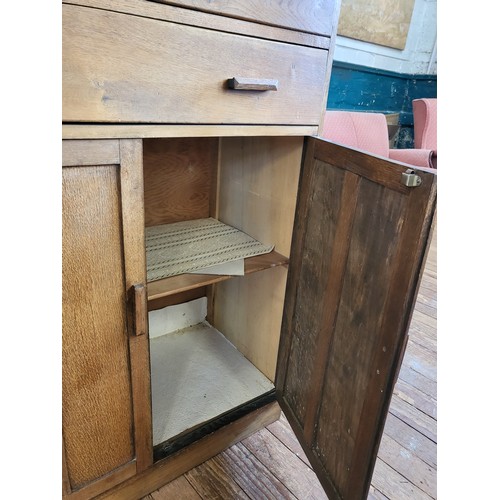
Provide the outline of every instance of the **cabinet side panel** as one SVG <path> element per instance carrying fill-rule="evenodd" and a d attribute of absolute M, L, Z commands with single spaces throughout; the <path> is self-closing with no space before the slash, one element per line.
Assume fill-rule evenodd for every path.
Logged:
<path fill-rule="evenodd" d="M 74 489 L 117 468 L 133 459 L 131 388 L 129 376 L 129 363 L 125 316 L 125 296 L 122 240 L 120 235 L 121 225 L 118 166 L 63 168 L 63 342 L 62 346 L 63 390 L 63 428 L 69 479 Z"/>
<path fill-rule="evenodd" d="M 276 267 L 257 273 L 220 283 L 215 286 L 214 317 L 214 324 L 238 349 L 249 360 L 270 380 L 274 381 L 285 290 L 287 273 L 287 267 Z"/>
<path fill-rule="evenodd" d="M 221 139 L 218 205 L 220 220 L 241 230 L 265 244 L 274 244 L 276 252 L 289 257 L 303 145 L 303 137 L 242 137 Z M 266 270 L 244 278 L 217 284 L 215 288 L 214 313 L 214 325 L 258 368 L 270 379 L 274 379 L 286 281 L 287 267 L 279 267 Z"/>
<path fill-rule="evenodd" d="M 221 138 L 219 185 L 219 217 L 222 222 L 234 226 L 267 245 L 274 244 L 277 252 L 288 257 L 290 250 L 303 146 L 303 137 L 239 137 L 239 138 Z"/>

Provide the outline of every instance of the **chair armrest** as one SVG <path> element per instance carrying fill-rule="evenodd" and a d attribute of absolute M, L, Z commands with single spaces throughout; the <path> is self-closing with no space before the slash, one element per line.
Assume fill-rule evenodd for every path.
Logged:
<path fill-rule="evenodd" d="M 433 168 L 432 157 L 434 153 L 432 150 L 424 149 L 389 149 L 389 158 L 398 161 L 421 167 Z"/>

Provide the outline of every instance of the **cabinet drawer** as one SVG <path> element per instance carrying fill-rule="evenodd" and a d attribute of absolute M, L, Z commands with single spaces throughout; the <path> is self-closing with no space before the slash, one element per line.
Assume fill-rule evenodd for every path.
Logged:
<path fill-rule="evenodd" d="M 153 0 L 157 2 L 178 5 L 235 18 L 249 20 L 264 24 L 272 25 L 325 36 L 330 36 L 332 33 L 335 0 L 289 0 L 285 2 L 278 2 L 274 0 L 239 0 L 229 2 L 225 0 Z"/>
<path fill-rule="evenodd" d="M 63 5 L 63 121 L 68 122 L 251 124 L 291 124 L 314 125 L 319 123 L 323 105 L 328 51 L 320 49 L 264 40 L 114 12 L 72 5 Z M 228 88 L 228 80 L 234 77 L 278 80 L 278 91 L 234 90 Z"/>

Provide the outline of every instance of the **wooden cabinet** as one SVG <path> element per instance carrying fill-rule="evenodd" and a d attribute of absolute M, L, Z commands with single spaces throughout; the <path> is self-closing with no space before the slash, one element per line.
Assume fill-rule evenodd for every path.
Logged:
<path fill-rule="evenodd" d="M 207 13 L 195 2 L 172 2 L 189 8 L 136 0 L 80 0 L 64 6 L 63 111 L 63 494 L 71 498 L 140 498 L 277 418 L 282 407 L 330 498 L 363 498 L 367 493 L 391 393 L 398 372 L 433 219 L 436 176 L 312 137 L 320 127 L 332 50 L 324 42 L 330 35 L 324 28 L 289 25 L 289 12 L 262 22 L 266 10 L 251 9 L 254 15 L 225 10 L 215 1 Z M 236 263 L 237 270 L 221 272 L 196 267 L 212 251 L 204 227 L 217 227 L 216 250 L 223 233 L 237 231 L 245 246 L 267 249 Z M 254 79 L 279 77 L 285 91 L 235 91 L 224 86 L 227 79 L 252 67 Z M 182 273 L 171 271 L 171 260 L 187 234 L 200 248 Z M 316 3 L 336 18 L 336 4 Z M 296 13 L 304 2 L 288 2 Z M 163 244 L 169 249 L 158 257 Z"/>

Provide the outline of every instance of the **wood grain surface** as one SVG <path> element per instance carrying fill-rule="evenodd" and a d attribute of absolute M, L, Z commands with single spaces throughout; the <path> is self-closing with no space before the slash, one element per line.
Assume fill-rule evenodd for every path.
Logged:
<path fill-rule="evenodd" d="M 124 123 L 253 124 L 281 124 L 318 125 L 321 117 L 328 52 L 324 50 L 275 42 L 166 22 L 158 20 L 73 5 L 63 5 L 63 122 Z M 280 89 L 276 92 L 239 92 L 227 88 L 227 79 L 236 76 L 280 80 Z"/>
<path fill-rule="evenodd" d="M 222 124 L 214 125 L 167 125 L 149 124 L 145 125 L 129 124 L 125 125 L 115 124 L 66 124 L 62 126 L 63 139 L 103 139 L 126 138 L 154 138 L 193 137 L 229 137 L 252 136 L 256 137 L 267 136 L 313 136 L 318 135 L 318 126 L 282 125 L 226 125 Z"/>
<path fill-rule="evenodd" d="M 122 139 L 120 143 L 120 183 L 121 189 L 123 236 L 125 275 L 125 286 L 128 291 L 138 285 L 146 284 L 145 231 L 144 214 L 143 154 L 142 141 L 138 139 Z M 132 396 L 134 411 L 134 437 L 137 469 L 138 473 L 148 467 L 152 462 L 152 428 L 150 382 L 149 355 L 149 341 L 147 331 L 147 315 L 146 304 L 143 306 L 142 335 L 138 336 L 136 329 L 139 325 L 129 322 L 128 327 L 130 366 L 130 372 L 132 387 Z M 130 312 L 130 303 L 128 307 Z"/>
<path fill-rule="evenodd" d="M 134 459 L 132 402 L 126 322 L 123 249 L 118 165 L 105 166 L 68 167 L 63 169 L 63 354 L 62 362 L 63 376 L 63 426 L 69 477 L 73 488 L 79 487 Z"/>
<path fill-rule="evenodd" d="M 288 418 L 303 445 L 325 488 L 332 497 L 360 498 L 366 495 L 389 400 L 407 338 L 407 331 L 429 237 L 435 200 L 435 175 L 423 174 L 422 188 L 410 189 L 399 183 L 404 167 L 320 140 L 310 139 L 307 151 L 299 194 L 295 239 L 292 248 L 277 376 L 277 390 Z"/>
<path fill-rule="evenodd" d="M 162 5 L 153 1 L 121 0 L 72 0 L 64 3 L 91 7 L 168 21 L 191 26 L 195 26 L 207 29 L 232 33 L 295 44 L 327 49 L 330 45 L 330 35 L 320 35 L 263 24 L 253 22 L 235 18 L 217 15 L 190 8 L 178 8 L 174 5 L 169 5 L 176 2 L 166 2 Z M 335 19 L 337 15 L 329 11 L 328 15 Z M 319 18 L 320 23 L 325 21 Z M 225 6 L 231 6 L 227 2 Z"/>
<path fill-rule="evenodd" d="M 229 2 L 222 0 L 212 0 L 208 3 L 201 0 L 158 0 L 164 3 L 168 3 L 237 18 L 249 20 L 265 24 L 280 26 L 294 30 L 319 34 L 326 36 L 331 36 L 332 32 L 333 17 L 335 0 L 324 0 L 305 2 L 301 0 L 293 0 L 279 3 L 267 0 L 241 0 Z"/>
<path fill-rule="evenodd" d="M 144 158 L 144 179 L 145 223 L 146 227 L 163 224 L 210 217 L 213 202 L 211 198 L 212 186 L 216 179 L 218 151 L 218 140 L 214 138 L 176 138 L 171 139 L 147 139 L 143 140 Z"/>
<path fill-rule="evenodd" d="M 219 220 L 241 230 L 265 244 L 275 245 L 275 250 L 285 257 L 289 256 L 303 145 L 303 138 L 293 137 L 244 137 L 240 138 L 224 138 L 221 142 L 221 156 L 219 198 Z M 287 272 L 286 268 L 273 268 L 260 275 L 218 283 L 215 287 L 213 324 L 256 366 L 270 379 L 274 380 Z"/>
<path fill-rule="evenodd" d="M 146 317 L 142 314 L 142 321 L 134 321 L 132 304 L 128 303 L 128 292 L 145 281 L 144 220 L 143 209 L 142 144 L 140 140 L 63 141 L 63 164 L 72 166 L 63 168 L 63 428 L 67 473 L 75 500 L 93 497 L 123 481 L 152 463 L 149 369 L 149 349 Z M 141 337 L 135 336 L 136 326 L 141 328 Z"/>

